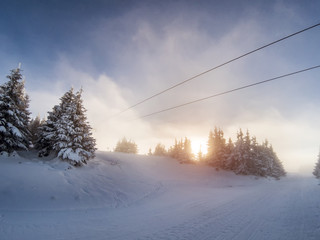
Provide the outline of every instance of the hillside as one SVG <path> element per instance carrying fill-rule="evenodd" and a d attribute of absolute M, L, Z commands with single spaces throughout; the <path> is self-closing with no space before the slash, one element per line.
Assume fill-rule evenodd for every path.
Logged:
<path fill-rule="evenodd" d="M 0 156 L 0 239 L 155 239 L 307 239 L 319 239 L 320 235 L 320 192 L 316 179 L 291 176 L 278 180 L 245 176 L 238 176 L 231 172 L 217 171 L 210 167 L 192 164 L 180 164 L 171 158 L 153 157 L 114 153 L 98 152 L 97 157 L 82 168 L 71 167 L 66 163 L 50 157 L 39 159 L 34 152 L 23 152 L 14 157 Z"/>

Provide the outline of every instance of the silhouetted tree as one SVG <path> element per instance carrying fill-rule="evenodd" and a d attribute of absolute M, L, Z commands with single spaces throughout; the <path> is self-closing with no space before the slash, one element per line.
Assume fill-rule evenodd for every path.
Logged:
<path fill-rule="evenodd" d="M 194 157 L 192 153 L 191 142 L 186 136 L 184 140 L 177 141 L 175 138 L 175 142 L 174 146 L 170 147 L 168 152 L 169 156 L 178 160 L 179 160 L 180 163 L 188 163 L 192 162 Z"/>
<path fill-rule="evenodd" d="M 220 168 L 225 169 L 227 164 L 226 147 L 226 142 L 225 140 L 223 131 L 219 128 L 215 127 L 213 132 L 211 131 L 210 130 L 208 141 L 208 149 L 207 160 L 208 164 L 209 164 L 219 169 Z"/>
<path fill-rule="evenodd" d="M 313 173 L 314 176 L 318 179 L 320 179 L 320 150 L 319 152 L 318 159 L 315 166 Z"/>
<path fill-rule="evenodd" d="M 166 156 L 168 154 L 167 150 L 166 150 L 164 145 L 160 143 L 158 143 L 155 148 L 153 155 L 158 156 Z"/>
<path fill-rule="evenodd" d="M 115 152 L 130 153 L 137 154 L 138 150 L 137 144 L 133 141 L 132 140 L 128 140 L 124 137 L 123 139 L 118 141 L 116 146 L 114 150 Z"/>
<path fill-rule="evenodd" d="M 237 174 L 247 175 L 268 176 L 278 178 L 286 175 L 285 171 L 281 162 L 274 151 L 271 145 L 266 141 L 261 145 L 258 144 L 255 137 L 250 138 L 249 130 L 247 131 L 245 136 L 240 128 L 237 134 L 237 141 L 233 144 L 230 138 L 227 145 L 225 142 L 222 130 L 215 128 L 214 132 L 209 132 L 207 163 L 215 167 L 233 171 Z"/>

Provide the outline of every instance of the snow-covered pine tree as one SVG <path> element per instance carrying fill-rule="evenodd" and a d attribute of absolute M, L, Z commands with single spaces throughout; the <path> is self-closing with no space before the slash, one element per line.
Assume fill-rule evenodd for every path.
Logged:
<path fill-rule="evenodd" d="M 226 140 L 225 140 L 223 131 L 219 128 L 215 127 L 213 133 L 211 130 L 209 134 L 208 144 L 207 163 L 217 168 L 221 168 L 224 169 L 226 168 L 227 160 L 225 152 L 226 152 Z"/>
<path fill-rule="evenodd" d="M 228 170 L 232 170 L 233 159 L 232 158 L 232 154 L 234 150 L 234 145 L 230 137 L 228 140 L 228 142 L 225 149 L 225 157 L 224 155 L 225 163 L 225 169 Z"/>
<path fill-rule="evenodd" d="M 6 152 L 10 153 L 16 150 L 26 150 L 29 148 L 30 140 L 30 133 L 28 129 L 29 119 L 30 113 L 28 109 L 29 105 L 29 98 L 25 93 L 24 82 L 21 75 L 20 68 L 16 68 L 18 69 L 11 70 L 11 74 L 6 77 L 10 80 L 1 86 L 0 87 L 0 152 Z"/>
<path fill-rule="evenodd" d="M 121 138 L 123 139 L 118 141 L 114 150 L 114 152 L 130 153 L 135 154 L 138 152 L 138 148 L 136 143 L 134 141 L 130 140 L 127 140 L 125 137 Z"/>
<path fill-rule="evenodd" d="M 42 121 L 38 115 L 36 118 L 32 119 L 31 120 L 28 127 L 29 129 L 31 142 L 34 148 L 35 144 L 36 145 L 38 140 L 40 136 L 40 131 L 41 126 L 46 122 L 43 120 Z"/>
<path fill-rule="evenodd" d="M 82 89 L 76 93 L 75 97 L 76 113 L 73 117 L 73 119 L 75 127 L 75 136 L 73 140 L 74 145 L 73 146 L 73 151 L 80 157 L 81 161 L 81 162 L 86 163 L 86 161 L 95 157 L 96 145 L 96 141 L 93 137 L 91 131 L 92 129 L 87 120 L 87 118 L 85 114 L 86 110 L 83 105 L 82 94 Z"/>
<path fill-rule="evenodd" d="M 200 147 L 198 154 L 197 152 L 197 157 L 196 158 L 198 162 L 203 162 L 204 158 L 204 154 L 202 153 L 201 146 Z"/>
<path fill-rule="evenodd" d="M 185 137 L 184 141 L 182 138 L 179 142 L 175 138 L 175 142 L 174 146 L 170 147 L 168 153 L 169 156 L 173 158 L 178 160 L 181 163 L 191 163 L 194 157 L 192 153 L 191 142 L 188 138 Z"/>
<path fill-rule="evenodd" d="M 244 140 L 245 144 L 243 145 L 245 146 L 244 153 L 245 153 L 244 158 L 246 169 L 246 174 L 256 175 L 256 152 L 254 152 L 255 146 L 256 144 L 257 146 L 256 140 L 255 138 L 251 138 L 249 132 L 249 130 L 247 130 Z"/>
<path fill-rule="evenodd" d="M 318 179 L 320 179 L 320 150 L 319 152 L 318 159 L 316 163 L 315 167 L 313 171 L 313 175 Z"/>
<path fill-rule="evenodd" d="M 230 165 L 231 169 L 237 174 L 241 174 L 246 175 L 250 173 L 249 171 L 248 164 L 248 159 L 250 159 L 250 145 L 251 143 L 248 131 L 247 134 L 244 138 L 244 136 L 242 130 L 240 129 L 237 135 L 237 141 L 235 142 L 235 146 L 232 153 L 230 159 L 231 157 L 232 161 Z"/>
<path fill-rule="evenodd" d="M 217 131 L 215 128 L 215 137 L 217 146 L 216 149 L 217 150 L 216 153 L 217 166 L 220 168 L 225 169 L 226 167 L 227 162 L 226 155 L 226 141 L 224 137 L 224 133 L 223 133 L 222 129 L 219 128 Z"/>
<path fill-rule="evenodd" d="M 167 154 L 167 152 L 164 145 L 160 143 L 158 143 L 155 148 L 154 153 L 151 155 L 160 156 L 166 156 Z"/>
<path fill-rule="evenodd" d="M 55 144 L 57 132 L 57 126 L 56 126 L 61 114 L 60 106 L 56 105 L 55 105 L 52 110 L 51 112 L 48 112 L 48 116 L 46 121 L 39 127 L 39 137 L 35 145 L 35 148 L 39 150 L 39 157 L 48 156 L 53 149 L 54 144 Z"/>
<path fill-rule="evenodd" d="M 183 148 L 181 141 L 178 142 L 176 138 L 175 140 L 175 144 L 174 145 L 170 147 L 168 152 L 169 156 L 175 159 L 180 159 L 180 158 Z"/>
<path fill-rule="evenodd" d="M 256 171 L 255 175 L 264 176 L 270 176 L 278 179 L 279 178 L 286 175 L 286 173 L 283 166 L 281 161 L 279 159 L 274 151 L 272 146 L 270 145 L 269 144 L 267 140 L 265 140 L 262 145 L 257 146 L 258 151 L 257 156 L 257 161 L 256 159 L 257 165 L 257 171 Z"/>
<path fill-rule="evenodd" d="M 207 147 L 207 149 L 206 160 L 207 164 L 213 165 L 212 164 L 214 161 L 214 151 L 215 153 L 214 144 L 214 135 L 213 131 L 210 130 L 208 138 Z"/>
<path fill-rule="evenodd" d="M 264 148 L 260 145 L 257 142 L 256 137 L 252 137 L 251 142 L 251 168 L 250 170 L 251 174 L 259 176 L 266 176 L 267 172 L 267 167 L 265 163 L 266 162 L 263 156 L 263 154 Z"/>
<path fill-rule="evenodd" d="M 229 165 L 231 170 L 237 173 L 238 173 L 239 166 L 242 164 L 243 160 L 243 146 L 244 144 L 243 133 L 241 129 L 240 130 L 237 134 L 237 140 L 234 145 L 233 151 L 230 157 L 231 161 Z"/>
<path fill-rule="evenodd" d="M 88 160 L 94 157 L 95 147 L 95 139 L 92 137 L 91 128 L 87 121 L 86 122 L 85 109 L 82 103 L 81 95 L 82 91 L 80 91 L 75 94 L 73 93 L 73 89 L 72 89 L 65 93 L 61 99 L 60 108 L 60 115 L 55 124 L 56 131 L 54 143 L 53 148 L 61 159 L 67 161 L 76 166 L 80 166 Z"/>
<path fill-rule="evenodd" d="M 181 157 L 180 160 L 181 163 L 188 163 L 192 162 L 192 161 L 194 157 L 192 152 L 191 141 L 191 140 L 186 137 L 185 138 L 183 144 L 183 152 Z"/>
<path fill-rule="evenodd" d="M 269 158 L 272 163 L 270 166 L 270 172 L 269 176 L 271 176 L 278 179 L 282 176 L 285 176 L 286 174 L 286 173 L 283 167 L 282 162 L 281 162 L 276 154 L 273 149 L 272 145 L 270 145 L 268 149 L 267 148 L 268 152 Z"/>

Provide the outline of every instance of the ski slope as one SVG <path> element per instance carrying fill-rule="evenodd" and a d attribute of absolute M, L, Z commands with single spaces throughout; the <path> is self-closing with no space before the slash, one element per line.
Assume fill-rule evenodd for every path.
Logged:
<path fill-rule="evenodd" d="M 52 158 L 39 159 L 34 157 L 34 153 L 30 152 L 11 157 L 0 156 L 0 240 L 71 239 L 117 239 L 121 240 L 132 239 L 282 239 L 320 239 L 320 186 L 315 178 L 290 175 L 278 181 L 273 179 L 257 178 L 250 176 L 237 176 L 230 172 L 216 171 L 212 168 L 200 165 L 180 164 L 173 159 L 167 158 L 98 152 L 96 158 L 83 168 L 70 168 L 68 164 Z"/>

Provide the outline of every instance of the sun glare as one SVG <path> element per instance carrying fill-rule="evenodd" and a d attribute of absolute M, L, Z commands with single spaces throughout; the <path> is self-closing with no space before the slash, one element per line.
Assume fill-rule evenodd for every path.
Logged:
<path fill-rule="evenodd" d="M 207 141 L 203 139 L 192 139 L 191 137 L 191 142 L 192 152 L 196 157 L 200 151 L 201 149 L 202 154 L 206 154 L 207 152 Z"/>

